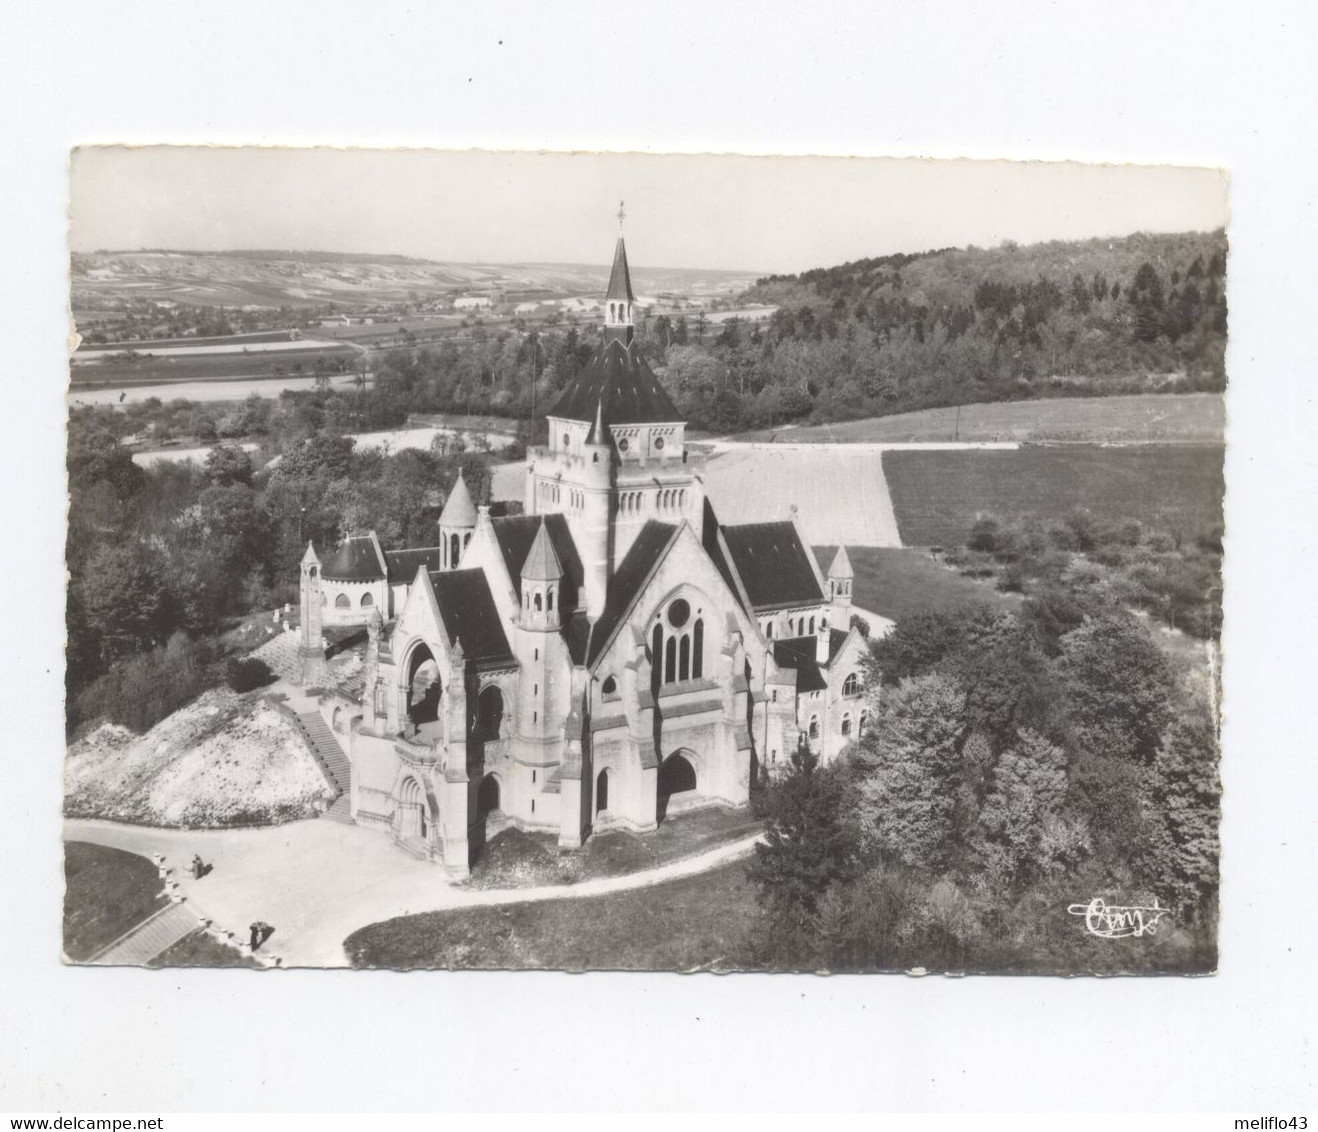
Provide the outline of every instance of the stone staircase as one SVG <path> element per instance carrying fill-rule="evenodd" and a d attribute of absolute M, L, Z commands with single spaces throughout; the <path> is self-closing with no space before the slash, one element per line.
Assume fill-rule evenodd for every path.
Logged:
<path fill-rule="evenodd" d="M 346 824 L 353 824 L 350 808 L 351 765 L 349 759 L 328 725 L 317 710 L 296 715 L 298 724 L 309 742 L 313 752 L 322 769 L 338 789 L 338 796 L 325 814 L 326 818 Z"/>
<path fill-rule="evenodd" d="M 185 903 L 171 903 L 134 928 L 89 961 L 93 965 L 118 966 L 143 966 L 202 925 L 198 917 Z"/>

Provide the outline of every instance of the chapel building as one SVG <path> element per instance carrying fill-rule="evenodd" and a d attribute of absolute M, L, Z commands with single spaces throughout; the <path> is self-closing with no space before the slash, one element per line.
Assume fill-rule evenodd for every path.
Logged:
<path fill-rule="evenodd" d="M 861 683 L 865 642 L 850 624 L 852 571 L 843 548 L 824 574 L 796 519 L 722 526 L 706 493 L 702 459 L 686 443 L 685 422 L 639 350 L 625 244 L 619 235 L 605 301 L 603 342 L 548 414 L 548 445 L 528 452 L 523 515 L 496 518 L 475 502 L 461 477 L 444 507 L 434 548 L 386 551 L 373 533 L 348 538 L 323 564 L 311 545 L 302 560 L 302 650 L 307 684 L 316 684 L 325 667 L 324 627 L 366 625 L 368 642 L 360 691 L 328 690 L 319 705 L 350 758 L 350 815 L 462 878 L 483 842 L 506 827 L 550 833 L 568 850 L 603 830 L 653 831 L 669 815 L 705 805 L 746 806 L 755 777 L 782 767 L 802 740 L 827 762 L 860 735 L 866 721 Z"/>

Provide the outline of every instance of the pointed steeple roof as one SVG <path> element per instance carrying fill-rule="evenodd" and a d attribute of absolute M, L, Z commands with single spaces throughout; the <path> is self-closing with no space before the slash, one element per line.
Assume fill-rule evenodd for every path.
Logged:
<path fill-rule="evenodd" d="M 615 253 L 608 287 L 605 298 L 606 302 L 612 300 L 635 301 L 631 285 L 624 239 L 620 234 L 615 247 Z"/>
<path fill-rule="evenodd" d="M 477 512 L 460 468 L 457 481 L 446 502 L 439 521 L 441 526 L 462 527 L 474 527 L 477 520 Z"/>
<path fill-rule="evenodd" d="M 547 531 L 543 517 L 534 540 L 521 569 L 521 576 L 524 581 L 558 581 L 563 575 L 562 565 Z"/>
<path fill-rule="evenodd" d="M 845 580 L 854 578 L 854 574 L 845 546 L 840 546 L 828 571 L 828 578 Z"/>

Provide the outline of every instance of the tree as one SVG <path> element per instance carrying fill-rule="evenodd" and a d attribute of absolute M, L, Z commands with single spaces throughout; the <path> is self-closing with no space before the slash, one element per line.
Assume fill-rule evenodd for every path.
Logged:
<path fill-rule="evenodd" d="M 959 845 L 955 819 L 962 776 L 961 745 L 965 735 L 963 691 L 949 678 L 936 674 L 908 679 L 884 697 L 877 726 L 857 752 L 861 827 L 867 842 L 881 853 L 917 867 L 935 869 L 949 865 Z"/>
<path fill-rule="evenodd" d="M 1127 301 L 1134 307 L 1136 324 L 1136 337 L 1138 341 L 1154 342 L 1163 331 L 1163 307 L 1164 299 L 1162 282 L 1154 266 L 1146 261 L 1139 267 L 1132 285 L 1126 290 Z"/>
<path fill-rule="evenodd" d="M 165 574 L 156 556 L 140 543 L 131 541 L 99 544 L 86 562 L 79 584 L 80 604 L 87 627 L 102 643 L 103 653 L 111 656 L 148 648 L 167 637 L 175 618 L 175 606 L 165 581 Z"/>
<path fill-rule="evenodd" d="M 97 484 L 108 485 L 119 500 L 126 499 L 141 489 L 145 473 L 133 462 L 131 453 L 123 447 L 112 433 L 104 429 L 79 427 L 70 423 L 67 463 L 71 492 Z"/>
<path fill-rule="evenodd" d="M 1153 757 L 1171 713 L 1174 677 L 1167 659 L 1144 628 L 1128 617 L 1110 614 L 1090 619 L 1062 639 L 1061 670 L 1066 686 L 1070 715 L 1079 743 L 1096 756 L 1148 764 Z"/>
<path fill-rule="evenodd" d="M 205 460 L 205 473 L 213 485 L 223 487 L 235 484 L 251 485 L 253 474 L 252 462 L 247 452 L 238 445 L 227 445 L 222 444 L 212 447 Z"/>
<path fill-rule="evenodd" d="M 1033 731 L 1021 730 L 1015 745 L 1001 754 L 994 769 L 991 788 L 980 811 L 975 840 L 976 855 L 999 884 L 1009 886 L 1034 879 L 1066 864 L 1074 864 L 1075 856 L 1087 846 L 1083 826 L 1063 812 L 1068 794 L 1067 761 L 1064 751 Z"/>
<path fill-rule="evenodd" d="M 282 456 L 275 470 L 275 477 L 282 480 L 307 479 L 320 476 L 332 479 L 347 476 L 351 470 L 355 440 L 349 437 L 318 434 L 301 440 Z"/>
<path fill-rule="evenodd" d="M 840 766 L 820 767 L 817 759 L 803 742 L 791 757 L 788 772 L 768 787 L 763 803 L 767 826 L 763 842 L 755 845 L 755 858 L 748 870 L 749 877 L 760 886 L 760 901 L 767 907 L 775 924 L 790 932 L 806 930 L 819 902 L 832 884 L 852 878 L 858 870 L 859 838 L 847 806 L 851 788 Z"/>
<path fill-rule="evenodd" d="M 1216 896 L 1218 881 L 1220 802 L 1219 749 L 1211 722 L 1199 714 L 1173 722 L 1156 753 L 1142 793 L 1148 834 L 1143 864 L 1147 877 L 1173 909 L 1182 915 L 1199 916 Z"/>

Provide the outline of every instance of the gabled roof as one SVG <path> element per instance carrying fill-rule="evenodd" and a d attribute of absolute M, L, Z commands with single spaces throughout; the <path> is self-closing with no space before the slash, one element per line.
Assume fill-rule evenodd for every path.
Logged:
<path fill-rule="evenodd" d="M 564 572 L 542 517 L 537 533 L 521 569 L 521 575 L 523 579 L 534 581 L 556 581 L 562 577 Z"/>
<path fill-rule="evenodd" d="M 419 568 L 423 566 L 429 571 L 437 571 L 441 565 L 441 547 L 405 549 L 385 552 L 388 581 L 393 584 L 406 584 L 412 582 Z"/>
<path fill-rule="evenodd" d="M 832 579 L 854 579 L 854 572 L 850 563 L 845 546 L 839 546 L 838 550 L 834 557 L 827 576 Z"/>
<path fill-rule="evenodd" d="M 603 654 L 640 595 L 647 581 L 660 564 L 680 528 L 675 525 L 648 520 L 642 528 L 610 582 L 604 609 L 591 632 L 587 663 L 592 664 Z"/>
<path fill-rule="evenodd" d="M 754 610 L 759 611 L 821 603 L 824 598 L 809 551 L 802 542 L 795 524 L 790 521 L 723 526 L 721 530 L 731 560 L 729 564 L 737 576 Z"/>
<path fill-rule="evenodd" d="M 474 527 L 477 520 L 477 511 L 460 469 L 458 478 L 445 504 L 439 520 L 441 526 Z"/>
<path fill-rule="evenodd" d="M 635 301 L 631 286 L 624 240 L 621 234 L 617 240 L 608 289 L 605 297 L 606 301 L 615 300 Z"/>
<path fill-rule="evenodd" d="M 325 579 L 352 582 L 368 582 L 383 579 L 388 572 L 383 552 L 372 532 L 367 535 L 348 536 L 323 567 L 322 575 Z"/>
<path fill-rule="evenodd" d="M 508 641 L 484 572 L 478 568 L 453 571 L 429 571 L 429 577 L 439 611 L 450 640 L 461 643 L 465 657 L 479 668 L 515 663 Z"/>
<path fill-rule="evenodd" d="M 647 423 L 679 423 L 685 420 L 638 349 L 614 338 L 606 341 L 566 388 L 549 416 L 591 423 L 599 422 L 606 427 L 618 424 Z"/>
<path fill-rule="evenodd" d="M 560 590 L 560 604 L 565 613 L 575 607 L 577 595 L 583 585 L 584 575 L 581 561 L 568 527 L 566 517 L 560 513 L 548 515 L 513 516 L 491 519 L 491 527 L 515 592 L 520 592 L 522 570 L 542 522 L 564 573 Z"/>

